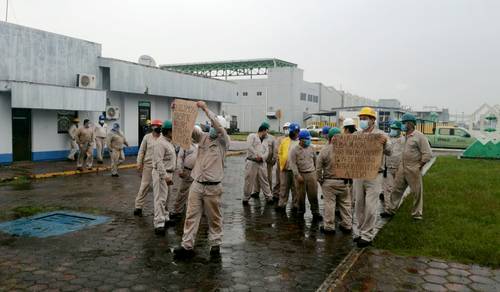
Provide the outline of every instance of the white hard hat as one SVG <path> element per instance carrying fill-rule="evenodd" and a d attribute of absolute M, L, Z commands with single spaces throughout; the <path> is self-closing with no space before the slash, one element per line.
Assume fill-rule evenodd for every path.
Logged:
<path fill-rule="evenodd" d="M 219 123 L 223 128 L 227 128 L 227 123 L 226 119 L 222 116 L 218 115 L 220 116 L 216 116 L 216 118 Z"/>
<path fill-rule="evenodd" d="M 343 123 L 343 127 L 350 126 L 354 126 L 355 124 L 354 125 L 354 120 L 351 118 L 346 118 Z"/>
<path fill-rule="evenodd" d="M 286 122 L 285 124 L 284 122 L 283 128 L 288 128 L 290 126 L 290 122 Z"/>
<path fill-rule="evenodd" d="M 199 129 L 197 130 L 202 131 L 201 127 L 199 125 L 195 125 L 194 128 Z"/>

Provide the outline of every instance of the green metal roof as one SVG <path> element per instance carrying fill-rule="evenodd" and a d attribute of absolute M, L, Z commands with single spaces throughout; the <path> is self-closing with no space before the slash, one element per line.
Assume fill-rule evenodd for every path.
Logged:
<path fill-rule="evenodd" d="M 210 77 L 225 77 L 244 76 L 267 75 L 267 69 L 281 67 L 297 67 L 297 64 L 274 58 L 268 59 L 259 59 L 241 60 L 227 61 L 209 62 L 195 63 L 173 64 L 160 65 L 159 67 L 162 69 Z"/>

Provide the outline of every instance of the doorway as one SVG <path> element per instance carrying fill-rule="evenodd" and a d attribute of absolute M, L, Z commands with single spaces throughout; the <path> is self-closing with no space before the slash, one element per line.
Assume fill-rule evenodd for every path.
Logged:
<path fill-rule="evenodd" d="M 151 103 L 148 101 L 139 101 L 138 110 L 138 122 L 139 132 L 138 130 L 139 135 L 138 140 L 140 145 L 142 141 L 144 136 L 149 132 L 149 130 L 147 126 L 147 121 L 152 119 L 151 118 Z"/>
<path fill-rule="evenodd" d="M 31 153 L 31 109 L 12 108 L 12 130 L 13 152 L 13 161 L 27 161 L 32 160 Z"/>

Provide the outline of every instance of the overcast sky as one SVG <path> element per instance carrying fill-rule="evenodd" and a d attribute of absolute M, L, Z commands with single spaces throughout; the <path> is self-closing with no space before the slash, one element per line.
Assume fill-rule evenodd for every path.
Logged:
<path fill-rule="evenodd" d="M 449 108 L 452 113 L 471 112 L 483 103 L 500 104 L 500 0 L 416 0 L 316 1 L 230 0 L 224 1 L 198 0 L 155 1 L 143 0 L 128 1 L 122 0 L 9 0 L 9 21 L 14 23 L 89 40 L 103 44 L 103 56 L 123 59 L 136 62 L 141 54 L 150 54 L 158 64 L 275 57 L 296 63 L 305 71 L 305 80 L 331 85 L 370 98 L 399 98 L 403 104 L 417 108 L 427 105 Z M 5 13 L 5 0 L 0 0 L 1 16 Z"/>

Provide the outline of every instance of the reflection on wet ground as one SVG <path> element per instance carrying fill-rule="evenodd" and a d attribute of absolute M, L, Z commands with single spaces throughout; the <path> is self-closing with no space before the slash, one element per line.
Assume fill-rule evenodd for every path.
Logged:
<path fill-rule="evenodd" d="M 0 210 L 7 218 L 11 209 L 20 206 L 53 206 L 102 214 L 113 218 L 111 222 L 89 229 L 57 237 L 41 238 L 14 238 L 0 233 L 0 290 L 14 288 L 44 288 L 74 289 L 87 288 L 105 290 L 128 288 L 132 290 L 182 290 L 191 288 L 195 290 L 247 290 L 306 291 L 315 290 L 350 250 L 352 246 L 350 236 L 340 234 L 326 237 L 320 233 L 318 224 L 311 222 L 310 213 L 302 220 L 276 213 L 273 208 L 255 199 L 248 208 L 241 205 L 243 178 L 243 157 L 228 157 L 224 184 L 225 192 L 223 198 L 224 224 L 224 238 L 220 260 L 211 260 L 208 253 L 206 221 L 202 223 L 196 244 L 197 256 L 190 261 L 178 261 L 173 259 L 171 250 L 181 242 L 182 226 L 171 227 L 164 238 L 155 237 L 152 230 L 152 194 L 148 199 L 145 217 L 137 218 L 132 215 L 134 198 L 139 185 L 139 178 L 133 170 L 121 171 L 121 178 L 112 178 L 106 173 L 51 179 L 31 183 L 28 188 L 8 186 L 0 188 Z"/>

